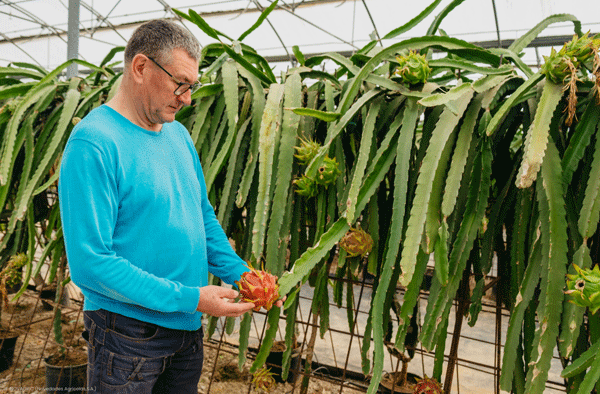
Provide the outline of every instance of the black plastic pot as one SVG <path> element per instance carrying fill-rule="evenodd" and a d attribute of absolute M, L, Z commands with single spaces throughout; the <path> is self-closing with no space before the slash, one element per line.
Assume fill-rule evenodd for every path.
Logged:
<path fill-rule="evenodd" d="M 285 383 L 283 382 L 293 383 L 296 381 L 301 362 L 299 353 L 295 351 L 292 352 L 292 356 L 288 375 L 287 380 L 283 380 L 282 376 L 283 351 L 272 350 L 266 360 L 266 366 L 271 369 L 269 371 L 275 375 L 273 377 L 277 383 Z"/>
<path fill-rule="evenodd" d="M 48 393 L 69 394 L 77 393 L 75 394 L 87 394 L 88 390 L 86 387 L 87 381 L 87 363 L 78 365 L 66 366 L 58 366 L 49 364 L 51 357 L 44 359 L 46 367 L 46 385 Z"/>
<path fill-rule="evenodd" d="M 0 339 L 0 372 L 7 370 L 11 366 L 13 362 L 14 353 L 16 342 L 18 338 L 19 334 L 13 334 L 6 337 Z"/>

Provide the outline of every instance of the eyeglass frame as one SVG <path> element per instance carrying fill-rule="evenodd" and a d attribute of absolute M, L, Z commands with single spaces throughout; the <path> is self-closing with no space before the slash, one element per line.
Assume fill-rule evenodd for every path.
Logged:
<path fill-rule="evenodd" d="M 178 86 L 174 91 L 174 95 L 179 96 L 185 94 L 189 89 L 193 93 L 199 88 L 200 84 L 198 81 L 192 84 L 185 82 L 181 82 L 150 56 L 146 55 L 147 58 L 149 59 L 168 75 Z M 176 92 L 181 89 L 184 85 L 188 87 L 180 93 Z"/>

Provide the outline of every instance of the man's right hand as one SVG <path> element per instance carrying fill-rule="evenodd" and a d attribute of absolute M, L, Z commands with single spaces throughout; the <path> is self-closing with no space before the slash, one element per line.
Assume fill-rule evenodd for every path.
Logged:
<path fill-rule="evenodd" d="M 240 316 L 254 308 L 255 304 L 244 302 L 235 303 L 235 299 L 239 294 L 237 291 L 219 286 L 208 285 L 200 288 L 200 297 L 197 310 L 212 316 L 219 317 L 223 316 L 232 317 Z"/>

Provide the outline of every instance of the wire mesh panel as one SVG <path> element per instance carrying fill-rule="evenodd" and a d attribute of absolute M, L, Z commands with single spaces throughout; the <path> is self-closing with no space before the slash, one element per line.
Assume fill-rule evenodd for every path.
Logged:
<path fill-rule="evenodd" d="M 322 338 L 318 332 L 319 324 L 314 319 L 310 308 L 313 289 L 306 285 L 301 288 L 301 299 L 296 321 L 299 346 L 297 351 L 303 361 L 293 364 L 299 369 L 293 372 L 294 377 L 285 384 L 280 383 L 274 392 L 302 392 L 303 377 L 309 376 L 307 393 L 334 392 L 345 393 L 366 392 L 370 376 L 363 374 L 361 352 L 373 287 L 364 281 L 353 281 L 354 309 L 330 305 L 329 329 Z M 475 327 L 470 327 L 460 311 L 460 301 L 456 301 L 448 323 L 449 327 L 444 356 L 443 382 L 451 387 L 447 392 L 458 393 L 500 393 L 499 384 L 500 364 L 508 321 L 508 311 L 500 307 L 493 294 L 495 279 L 490 277 L 490 283 L 480 316 Z M 225 319 L 221 319 L 213 337 L 205 339 L 205 367 L 199 389 L 203 393 L 216 393 L 233 384 L 243 387 L 249 393 L 255 390 L 249 370 L 250 361 L 246 363 L 242 370 L 238 369 L 237 333 L 235 329 L 227 335 Z M 420 347 L 414 348 L 414 358 L 394 351 L 391 342 L 386 342 L 388 350 L 385 359 L 384 376 L 379 392 L 412 392 L 411 388 L 398 387 L 394 379 L 406 368 L 409 382 L 415 383 L 414 379 L 432 375 L 435 354 Z M 256 311 L 253 315 L 253 327 L 249 341 L 248 358 L 252 361 L 261 342 L 266 326 L 265 313 Z M 558 393 L 566 391 L 560 373 L 562 367 L 556 354 L 545 392 Z M 423 289 L 419 301 L 419 320 L 425 315 L 429 293 Z M 282 317 L 276 340 L 283 341 L 285 336 L 284 321 Z M 351 329 L 348 324 L 347 313 L 353 314 L 355 323 Z M 311 353 L 311 368 L 308 374 L 306 361 Z M 400 303 L 404 292 L 398 287 L 397 293 Z M 267 367 L 274 368 L 278 366 L 267 363 Z M 447 373 L 450 365 L 452 369 L 452 374 Z M 456 315 L 463 317 L 457 320 Z"/>
<path fill-rule="evenodd" d="M 359 393 L 367 391 L 369 376 L 363 373 L 361 351 L 373 286 L 364 280 L 349 282 L 355 295 L 353 309 L 330 304 L 329 329 L 322 338 L 319 333 L 319 320 L 315 319 L 310 308 L 313 290 L 309 285 L 302 286 L 296 323 L 297 345 L 287 381 L 280 380 L 277 362 L 268 358 L 266 365 L 275 376 L 277 383 L 272 393 Z M 37 291 L 31 286 L 20 298 L 5 309 L 3 321 L 5 327 L 10 326 L 18 335 L 11 364 L 0 376 L 0 391 L 44 392 L 46 385 L 46 372 L 45 359 L 56 351 L 75 354 L 86 347 L 83 339 L 82 302 L 76 287 L 67 286 L 67 295 L 57 305 L 55 293 Z M 456 319 L 461 309 L 460 300 L 456 302 L 448 323 L 449 327 L 444 354 L 444 384 L 451 382 L 451 393 L 499 393 L 500 362 L 508 318 L 507 312 L 496 303 L 492 292 L 494 280 L 490 279 L 490 296 L 486 297 L 482 312 L 475 327 L 470 327 L 464 318 Z M 229 330 L 225 319 L 219 319 L 214 335 L 205 338 L 205 361 L 202 375 L 198 388 L 198 393 L 258 392 L 249 368 L 258 351 L 267 325 L 264 312 L 254 312 L 246 362 L 239 368 L 238 334 L 239 318 Z M 410 382 L 433 373 L 435 353 L 416 347 L 412 358 L 394 351 L 389 342 L 380 392 L 413 392 L 396 386 L 394 378 L 405 368 Z M 555 356 L 547 385 L 546 393 L 566 392 L 560 375 L 560 360 Z M 61 327 L 65 345 L 61 346 L 56 342 L 54 328 L 56 310 L 61 311 Z M 429 293 L 424 288 L 419 299 L 419 320 L 424 315 Z M 285 320 L 281 318 L 276 340 L 283 341 L 285 336 Z M 348 313 L 353 315 L 353 327 L 348 324 Z M 397 294 L 400 303 L 403 293 L 399 287 Z M 452 378 L 448 372 L 448 366 L 452 366 Z M 307 368 L 307 360 L 311 360 L 311 369 Z"/>

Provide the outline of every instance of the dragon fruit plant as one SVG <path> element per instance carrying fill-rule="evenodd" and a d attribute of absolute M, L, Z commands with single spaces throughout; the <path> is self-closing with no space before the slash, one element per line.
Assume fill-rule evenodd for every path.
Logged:
<path fill-rule="evenodd" d="M 592 269 L 583 269 L 575 264 L 573 264 L 577 274 L 571 274 L 567 275 L 567 286 L 568 290 L 564 292 L 570 296 L 570 301 L 575 304 L 584 307 L 588 307 L 593 315 L 600 307 L 600 269 L 597 265 Z"/>
<path fill-rule="evenodd" d="M 335 158 L 331 158 L 326 156 L 323 161 L 322 165 L 319 166 L 317 176 L 315 180 L 318 184 L 326 187 L 335 181 L 341 173 L 339 169 L 339 164 Z"/>
<path fill-rule="evenodd" d="M 582 82 L 583 75 L 588 68 L 592 70 L 591 75 L 595 77 L 594 89 L 598 100 L 598 76 L 600 68 L 600 58 L 598 54 L 600 47 L 600 40 L 599 36 L 590 37 L 586 34 L 579 37 L 575 36 L 558 51 L 553 49 L 542 66 L 540 72 L 546 79 L 533 121 L 526 135 L 523 158 L 516 184 L 520 188 L 529 188 L 536 179 L 546 152 L 551 121 L 555 110 L 559 105 L 565 91 L 568 91 L 565 125 L 570 127 L 576 115 L 577 101 L 577 82 Z"/>
<path fill-rule="evenodd" d="M 25 253 L 19 253 L 19 254 L 12 256 L 8 261 L 5 266 L 0 272 L 0 292 L 1 296 L 0 307 L 0 317 L 3 307 L 8 307 L 9 301 L 7 288 L 17 285 L 21 280 L 21 273 L 20 269 L 29 261 Z"/>
<path fill-rule="evenodd" d="M 279 291 L 278 278 L 270 273 L 262 270 L 258 270 L 250 266 L 248 271 L 243 274 L 240 280 L 236 282 L 239 289 L 241 299 L 246 302 L 254 303 L 255 305 L 254 311 L 259 311 L 263 306 L 268 312 L 279 297 Z"/>

